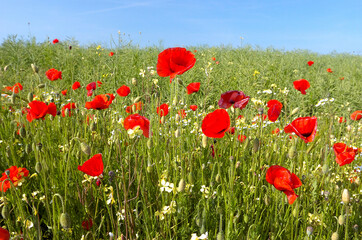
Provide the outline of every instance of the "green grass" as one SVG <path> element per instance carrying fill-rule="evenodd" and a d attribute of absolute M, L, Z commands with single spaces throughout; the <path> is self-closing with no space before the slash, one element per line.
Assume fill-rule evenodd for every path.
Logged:
<path fill-rule="evenodd" d="M 120 238 L 122 234 L 129 239 L 190 239 L 193 233 L 200 235 L 207 232 L 209 239 L 328 239 L 337 231 L 341 239 L 362 239 L 361 174 L 353 168 L 362 165 L 360 154 L 351 164 L 338 167 L 332 147 L 335 142 L 344 142 L 349 146 L 362 147 L 361 121 L 352 121 L 349 114 L 362 108 L 361 56 L 337 54 L 333 55 L 320 55 L 304 51 L 284 52 L 272 49 L 256 50 L 249 47 L 235 49 L 218 47 L 212 48 L 186 47 L 191 51 L 195 50 L 196 63 L 193 68 L 177 78 L 187 85 L 192 82 L 201 82 L 200 92 L 189 95 L 177 79 L 171 85 L 168 78 L 158 77 L 156 70 L 157 56 L 163 49 L 155 47 L 139 48 L 123 42 L 120 38 L 113 49 L 97 49 L 97 45 L 85 48 L 71 42 L 58 44 L 36 43 L 34 39 L 22 40 L 10 37 L 0 46 L 1 88 L 20 82 L 25 88 L 17 94 L 14 104 L 6 97 L 0 97 L 0 173 L 11 166 L 25 167 L 30 173 L 22 184 L 3 193 L 2 206 L 7 205 L 7 215 L 0 218 L 0 226 L 5 226 L 15 236 L 22 232 L 25 239 L 81 239 L 82 235 L 89 239 L 110 239 L 108 232 L 114 233 L 114 239 Z M 278 99 L 284 106 L 278 122 L 269 124 L 257 123 L 253 125 L 252 120 L 261 106 L 250 101 L 246 109 L 228 109 L 231 119 L 231 126 L 237 126 L 236 133 L 217 140 L 209 139 L 205 148 L 202 143 L 201 123 L 205 115 L 216 109 L 220 94 L 230 90 L 238 90 L 265 103 L 271 99 Z M 45 101 L 51 94 L 59 111 L 69 98 L 78 105 L 71 117 L 49 117 L 29 123 L 20 110 L 28 104 L 27 97 L 30 92 Z M 286 196 L 265 181 L 266 169 L 272 165 L 281 165 L 297 175 L 304 184 L 294 191 L 300 196 L 292 205 L 288 204 Z M 90 100 L 84 88 L 74 91 L 70 88 L 76 80 L 84 87 L 92 81 L 101 81 L 103 85 L 95 90 L 95 95 L 114 92 L 124 84 L 131 88 L 131 94 L 123 99 L 117 95 L 109 109 L 97 111 L 84 109 L 85 102 Z M 129 116 L 124 109 L 140 96 L 144 106 L 139 113 L 151 121 L 152 137 L 148 139 L 142 136 L 131 139 L 119 120 Z M 318 120 L 318 132 L 313 142 L 306 144 L 299 138 L 292 140 L 282 131 L 278 136 L 270 132 L 277 127 L 282 129 L 296 117 L 316 116 Z M 105 167 L 101 185 L 97 187 L 95 179 L 87 177 L 76 168 L 96 153 L 102 153 Z M 306 78 L 312 85 L 304 96 L 293 88 L 293 81 Z M 171 108 L 164 124 L 160 124 L 156 109 L 161 103 L 168 103 Z M 63 79 L 51 82 L 44 75 L 50 67 L 62 71 Z M 64 203 L 65 212 L 70 216 L 71 226 L 68 230 L 62 227 L 59 220 L 63 210 L 59 195 Z M 172 192 L 160 192 L 161 179 L 174 184 Z M 348 189 L 352 198 L 349 204 L 342 204 L 342 189 Z M 92 219 L 93 225 L 89 233 L 82 228 L 82 220 Z M 91 155 L 85 154 L 80 147 L 80 140 L 91 147 Z M 186 109 L 187 117 L 180 120 L 175 117 L 179 109 Z M 319 100 L 324 98 L 335 99 L 327 104 L 315 107 Z M 16 133 L 20 126 L 24 125 L 27 134 L 21 137 Z M 239 133 L 249 137 L 243 144 L 236 139 Z M 237 123 L 235 119 L 240 114 L 245 116 L 245 122 Z M 340 226 L 338 222 L 339 215 L 345 215 L 346 221 Z M 255 137 L 261 142 L 259 149 L 254 151 Z M 87 124 L 87 115 L 95 115 L 96 119 Z M 38 75 L 32 71 L 31 64 L 35 64 L 39 69 Z M 188 108 L 195 103 L 199 108 L 194 113 Z M 337 117 L 347 118 L 347 123 L 339 123 Z M 310 225 L 314 230 L 308 238 L 307 229 Z M 25 227 L 26 219 L 34 225 L 30 228 Z M 310 59 L 316 63 L 310 67 L 306 64 Z M 68 88 L 67 97 L 59 93 Z M 211 144 L 215 149 L 215 158 L 211 154 Z M 186 185 L 177 190 L 180 180 Z M 175 130 L 181 131 L 180 137 L 175 137 Z M 132 78 L 138 79 L 136 85 L 132 85 Z M 109 171 L 114 171 L 115 177 L 109 177 Z M 272 94 L 261 92 L 268 89 L 272 90 Z M 108 56 L 109 50 L 115 53 L 113 57 Z M 327 73 L 326 68 L 331 68 L 334 73 Z M 358 177 L 355 182 L 349 180 L 354 176 Z M 140 75 L 141 69 L 145 70 L 145 76 Z M 17 111 L 10 113 L 9 106 Z M 146 68 L 153 67 L 154 74 Z M 296 152 L 291 153 L 293 144 Z M 213 56 L 219 64 L 212 61 Z M 298 112 L 291 114 L 298 107 Z M 286 88 L 289 93 L 282 92 Z"/>

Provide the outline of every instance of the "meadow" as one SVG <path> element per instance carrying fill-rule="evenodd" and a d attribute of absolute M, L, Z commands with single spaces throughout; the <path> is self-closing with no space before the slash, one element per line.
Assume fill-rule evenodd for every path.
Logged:
<path fill-rule="evenodd" d="M 321 55 L 303 50 L 283 51 L 272 49 L 257 49 L 247 46 L 238 48 L 224 47 L 185 47 L 196 60 L 193 66 L 172 78 L 159 76 L 157 66 L 159 54 L 166 49 L 159 47 L 139 48 L 120 36 L 107 48 L 97 44 L 81 48 L 75 41 L 41 42 L 10 37 L 0 45 L 0 150 L 1 196 L 0 239 L 8 230 L 12 239 L 270 239 L 362 239 L 362 194 L 361 177 L 362 119 L 353 112 L 362 110 L 362 56 L 343 54 Z M 305 117 L 316 117 L 315 125 L 306 133 L 294 134 L 283 129 L 294 120 Z M 228 106 L 220 107 L 221 95 L 229 91 L 243 91 L 243 99 L 250 95 L 246 106 L 233 108 L 235 101 L 229 99 Z M 289 169 L 279 180 L 293 180 L 285 189 L 267 179 L 267 170 L 276 165 Z M 283 105 L 276 108 L 277 118 L 270 122 L 269 102 L 273 98 Z M 293 81 L 307 79 L 310 85 L 305 94 L 294 88 Z M 201 87 L 189 95 L 186 86 L 199 81 Z M 341 166 L 336 160 L 345 161 L 346 154 L 350 162 Z M 348 146 L 339 151 L 336 143 L 343 143 Z M 99 95 L 104 104 L 91 101 Z M 130 115 L 138 118 L 133 122 L 128 120 Z M 130 87 L 116 91 L 123 85 Z M 223 113 L 214 118 L 212 113 Z"/>

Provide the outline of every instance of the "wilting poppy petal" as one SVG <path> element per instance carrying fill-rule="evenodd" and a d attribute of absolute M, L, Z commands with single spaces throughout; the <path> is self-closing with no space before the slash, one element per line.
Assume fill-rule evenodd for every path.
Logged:
<path fill-rule="evenodd" d="M 234 105 L 234 108 L 238 108 L 242 109 L 245 108 L 248 103 L 249 99 L 249 96 L 246 96 L 242 91 L 238 91 L 234 90 L 232 91 L 228 91 L 222 94 L 218 103 L 219 107 L 222 108 L 226 109 Z"/>
<path fill-rule="evenodd" d="M 282 103 L 281 103 L 277 100 L 271 100 L 269 101 L 268 101 L 267 105 L 269 109 L 268 110 L 268 117 L 271 122 L 275 122 L 278 118 L 281 112 L 282 107 L 283 107 Z"/>
<path fill-rule="evenodd" d="M 129 87 L 125 85 L 121 86 L 117 91 L 117 94 L 122 97 L 124 97 L 128 96 L 130 92 L 131 92 Z"/>
<path fill-rule="evenodd" d="M 104 167 L 102 159 L 102 154 L 95 154 L 93 157 L 88 160 L 81 166 L 79 164 L 78 169 L 79 170 L 90 176 L 98 176 L 103 173 Z"/>
<path fill-rule="evenodd" d="M 295 119 L 291 124 L 287 125 L 284 129 L 285 133 L 291 133 L 293 132 L 306 142 L 311 142 L 313 141 L 316 134 L 317 126 L 317 118 L 315 117 L 302 117 Z"/>
<path fill-rule="evenodd" d="M 310 87 L 310 83 L 307 80 L 303 79 L 299 79 L 301 80 L 297 80 L 293 82 L 294 88 L 299 91 L 304 95 L 306 94 L 306 90 Z"/>
<path fill-rule="evenodd" d="M 201 129 L 202 127 L 202 131 L 207 137 L 216 138 L 222 138 L 227 130 L 229 129 L 230 125 L 230 119 L 229 115 L 226 110 L 222 109 L 217 109 L 211 113 L 207 114 L 205 118 L 203 119 Z"/>
<path fill-rule="evenodd" d="M 80 82 L 76 81 L 77 82 L 74 82 L 73 86 L 72 84 L 72 89 L 75 90 L 81 87 Z"/>
<path fill-rule="evenodd" d="M 192 111 L 196 111 L 198 107 L 197 105 L 190 105 L 190 108 Z"/>
<path fill-rule="evenodd" d="M 192 82 L 194 83 L 190 83 L 186 88 L 187 88 L 187 94 L 191 94 L 195 92 L 198 92 L 200 88 L 200 82 Z"/>
<path fill-rule="evenodd" d="M 309 61 L 306 63 L 310 66 L 311 66 L 315 63 L 313 61 Z"/>
<path fill-rule="evenodd" d="M 145 117 L 138 114 L 133 114 L 126 117 L 126 119 L 124 121 L 124 126 L 125 130 L 132 129 L 134 129 L 138 125 L 143 132 L 143 134 L 147 139 L 149 136 L 149 128 L 150 128 L 149 124 L 150 124 L 149 120 Z"/>
<path fill-rule="evenodd" d="M 159 76 L 164 77 L 170 76 L 170 83 L 173 79 L 176 75 L 180 75 L 193 67 L 196 61 L 193 52 L 188 51 L 184 48 L 177 47 L 175 48 L 168 48 L 161 52 L 158 56 L 157 68 L 157 72 Z"/>
<path fill-rule="evenodd" d="M 51 69 L 49 69 L 46 73 L 47 78 L 52 81 L 54 81 L 58 79 L 62 79 L 62 72 L 57 70 L 53 68 Z"/>
<path fill-rule="evenodd" d="M 167 116 L 169 112 L 169 108 L 168 104 L 163 104 L 158 107 L 157 108 L 157 114 L 162 117 L 163 116 Z"/>
<path fill-rule="evenodd" d="M 362 110 L 358 110 L 358 111 L 353 112 L 350 117 L 351 119 L 356 121 L 361 119 L 362 117 Z"/>

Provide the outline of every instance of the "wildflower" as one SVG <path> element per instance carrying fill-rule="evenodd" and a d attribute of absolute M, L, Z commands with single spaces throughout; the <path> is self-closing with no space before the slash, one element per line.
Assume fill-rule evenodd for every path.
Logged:
<path fill-rule="evenodd" d="M 235 91 L 229 91 L 222 94 L 218 103 L 219 107 L 222 108 L 226 109 L 232 106 L 232 104 L 234 108 L 238 108 L 242 109 L 245 108 L 249 101 L 249 99 L 250 97 L 245 95 L 242 91 L 237 91 L 233 90 Z"/>
<path fill-rule="evenodd" d="M 243 143 L 246 139 L 247 137 L 244 135 L 238 135 L 238 139 L 240 143 Z"/>
<path fill-rule="evenodd" d="M 313 61 L 309 61 L 306 63 L 310 66 L 311 66 L 315 63 Z"/>
<path fill-rule="evenodd" d="M 196 111 L 198 107 L 197 105 L 190 105 L 190 108 L 192 111 Z"/>
<path fill-rule="evenodd" d="M 0 179 L 0 184 L 1 190 L 2 192 L 6 192 L 8 189 L 12 187 L 12 185 L 13 184 L 15 187 L 22 183 L 24 181 L 24 177 L 26 177 L 29 175 L 29 171 L 25 168 L 23 168 L 15 166 L 11 166 L 10 168 L 5 171 Z M 10 184 L 9 180 L 13 183 L 12 184 Z"/>
<path fill-rule="evenodd" d="M 229 129 L 230 125 L 230 119 L 229 115 L 226 110 L 222 109 L 218 109 L 213 112 L 208 114 L 207 114 L 205 118 L 203 119 L 201 129 L 202 127 L 202 131 L 207 137 L 216 138 L 222 138 L 227 130 Z"/>
<path fill-rule="evenodd" d="M 336 156 L 336 162 L 341 166 L 351 163 L 355 158 L 356 155 L 358 151 L 358 149 L 355 149 L 351 147 L 347 147 L 347 145 L 343 143 L 335 143 L 333 146 L 334 152 Z"/>
<path fill-rule="evenodd" d="M 268 101 L 267 105 L 269 109 L 268 112 L 268 117 L 271 122 L 275 122 L 278 118 L 281 112 L 282 107 L 283 107 L 282 103 L 281 103 L 277 100 L 273 100 L 275 99 Z"/>
<path fill-rule="evenodd" d="M 85 107 L 88 109 L 97 109 L 95 110 L 107 109 L 114 99 L 116 97 L 112 94 L 108 94 L 110 93 L 106 94 L 103 94 L 95 96 L 95 98 L 90 102 L 86 102 Z"/>
<path fill-rule="evenodd" d="M 294 132 L 296 134 L 303 140 L 307 143 L 307 142 L 311 142 L 313 141 L 316 134 L 317 126 L 317 118 L 315 117 L 300 117 L 296 119 L 290 124 L 288 125 L 284 128 L 285 133 L 290 133 Z"/>
<path fill-rule="evenodd" d="M 80 82 L 77 81 L 73 83 L 72 88 L 74 90 L 75 90 L 81 87 Z"/>
<path fill-rule="evenodd" d="M 82 222 L 82 226 L 84 230 L 88 231 L 92 228 L 93 224 L 92 219 L 90 218 L 87 220 L 83 220 Z"/>
<path fill-rule="evenodd" d="M 160 117 L 165 116 L 167 116 L 169 112 L 169 108 L 168 104 L 162 104 L 158 107 L 157 108 L 157 113 Z"/>
<path fill-rule="evenodd" d="M 256 70 L 255 70 L 253 74 L 254 78 L 255 77 L 260 74 L 260 72 Z"/>
<path fill-rule="evenodd" d="M 333 72 L 330 67 L 329 69 L 328 67 L 327 72 L 332 73 L 333 73 Z"/>
<path fill-rule="evenodd" d="M 306 94 L 306 93 L 305 89 L 306 90 L 310 87 L 310 83 L 308 81 L 304 79 L 299 79 L 301 80 L 297 80 L 293 82 L 294 88 L 299 91 L 304 95 Z"/>
<path fill-rule="evenodd" d="M 191 235 L 191 239 L 189 240 L 199 240 L 208 239 L 208 232 L 201 234 L 201 236 L 197 236 L 197 235 L 198 234 L 194 233 Z"/>
<path fill-rule="evenodd" d="M 59 43 L 59 40 L 58 39 L 54 39 L 53 42 L 53 44 Z"/>
<path fill-rule="evenodd" d="M 104 167 L 102 159 L 102 155 L 100 152 L 99 154 L 95 154 L 93 157 L 88 160 L 81 166 L 79 164 L 78 169 L 79 170 L 85 173 L 90 176 L 98 176 L 102 174 L 103 172 Z"/>
<path fill-rule="evenodd" d="M 362 117 L 362 110 L 358 110 L 360 111 L 356 111 L 351 114 L 350 118 L 353 120 L 357 121 L 361 119 Z"/>
<path fill-rule="evenodd" d="M 67 89 L 66 89 L 62 91 L 61 90 L 62 95 L 66 96 L 67 92 Z"/>
<path fill-rule="evenodd" d="M 121 86 L 117 91 L 117 94 L 122 97 L 125 97 L 129 95 L 131 91 L 129 87 L 125 85 Z"/>
<path fill-rule="evenodd" d="M 138 102 L 133 104 L 127 107 L 126 110 L 127 113 L 133 113 L 134 111 L 138 111 L 142 110 L 143 103 L 140 101 Z"/>
<path fill-rule="evenodd" d="M 10 235 L 9 231 L 1 227 L 0 228 L 0 239 L 3 240 L 8 240 L 10 239 Z"/>
<path fill-rule="evenodd" d="M 166 182 L 165 179 L 161 179 L 160 184 L 161 188 L 160 186 L 160 190 L 161 192 L 165 191 L 169 193 L 173 191 L 174 189 L 174 184 L 172 183 Z"/>
<path fill-rule="evenodd" d="M 110 56 L 112 57 L 114 54 L 114 52 L 110 52 L 109 55 Z"/>
<path fill-rule="evenodd" d="M 62 109 L 61 113 L 63 117 L 65 117 L 66 109 L 70 109 L 67 111 L 69 112 L 68 114 L 70 118 L 71 114 L 71 110 L 76 108 L 76 107 L 75 103 L 69 103 L 65 105 L 62 107 Z"/>
<path fill-rule="evenodd" d="M 149 124 L 150 124 L 149 120 L 145 117 L 138 114 L 133 114 L 126 117 L 126 119 L 124 121 L 124 126 L 125 130 L 132 129 L 134 129 L 138 125 L 143 132 L 143 135 L 147 138 L 149 138 L 149 134 L 150 128 Z"/>
<path fill-rule="evenodd" d="M 17 83 L 12 86 L 8 86 L 3 89 L 3 91 L 9 91 L 17 94 L 18 92 L 19 94 L 19 91 L 23 90 L 23 86 L 19 83 Z"/>
<path fill-rule="evenodd" d="M 54 81 L 58 79 L 62 79 L 62 72 L 57 70 L 53 68 L 51 70 L 50 68 L 47 72 L 46 70 L 46 75 L 49 80 Z"/>
<path fill-rule="evenodd" d="M 192 82 L 194 83 L 190 83 L 186 88 L 187 88 L 187 94 L 191 94 L 195 92 L 198 92 L 200 88 L 200 82 Z"/>
<path fill-rule="evenodd" d="M 30 123 L 31 122 L 35 119 L 44 119 L 46 115 L 46 114 L 50 114 L 54 117 L 56 116 L 57 112 L 56 106 L 54 103 L 50 103 L 48 106 L 46 103 L 39 101 L 34 100 L 28 104 L 30 108 L 26 108 L 27 114 L 27 119 Z"/>

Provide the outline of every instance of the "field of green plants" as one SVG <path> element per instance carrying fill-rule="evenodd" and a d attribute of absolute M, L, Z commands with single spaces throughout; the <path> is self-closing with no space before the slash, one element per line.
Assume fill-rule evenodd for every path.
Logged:
<path fill-rule="evenodd" d="M 34 239 L 235 239 L 362 239 L 362 187 L 361 183 L 362 147 L 362 56 L 343 54 L 320 55 L 305 51 L 280 51 L 272 49 L 213 47 L 186 47 L 188 56 L 197 61 L 181 70 L 183 59 L 169 60 L 163 60 L 173 73 L 171 77 L 160 70 L 162 47 L 140 48 L 118 38 L 109 49 L 97 44 L 81 48 L 76 42 L 66 41 L 37 43 L 35 39 L 23 40 L 9 36 L 0 47 L 0 171 L 1 177 L 0 220 L 0 239 Z M 292 83 L 302 78 L 311 84 L 304 94 Z M 273 99 L 279 101 L 276 108 L 268 102 Z M 240 99 L 245 100 L 242 107 L 235 106 Z"/>

